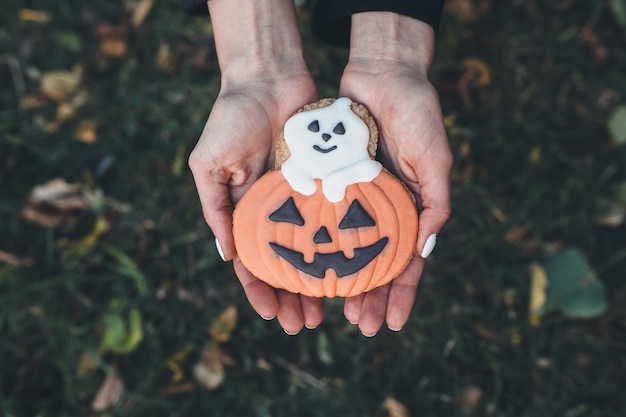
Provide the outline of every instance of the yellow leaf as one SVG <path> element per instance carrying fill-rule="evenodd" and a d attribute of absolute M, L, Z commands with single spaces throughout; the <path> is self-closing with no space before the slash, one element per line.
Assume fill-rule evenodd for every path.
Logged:
<path fill-rule="evenodd" d="M 168 358 L 166 362 L 167 367 L 171 370 L 173 374 L 172 378 L 172 382 L 177 383 L 181 381 L 184 377 L 184 370 L 183 365 L 191 349 L 187 348 L 175 353 Z"/>
<path fill-rule="evenodd" d="M 177 149 L 176 155 L 171 167 L 172 174 L 178 178 L 182 173 L 183 167 L 185 166 L 186 158 L 185 159 L 186 152 L 186 148 L 185 144 L 181 143 Z"/>
<path fill-rule="evenodd" d="M 212 336 L 213 340 L 219 343 L 229 341 L 232 332 L 236 326 L 237 320 L 237 310 L 235 306 L 230 306 L 221 313 L 213 322 L 209 330 L 210 335 Z"/>
<path fill-rule="evenodd" d="M 131 20 L 133 27 L 138 27 L 142 24 L 152 8 L 155 0 L 140 0 L 134 9 Z"/>
<path fill-rule="evenodd" d="M 490 70 L 488 66 L 483 60 L 476 58 L 469 58 L 465 60 L 464 59 L 463 64 L 469 73 L 474 84 L 480 87 L 485 87 L 491 83 L 491 75 Z"/>
<path fill-rule="evenodd" d="M 110 227 L 109 224 L 105 218 L 100 215 L 96 220 L 93 227 L 91 232 L 86 236 L 78 240 L 71 241 L 67 240 L 62 240 L 59 242 L 60 246 L 66 247 L 70 250 L 87 250 L 93 248 L 97 243 L 101 235 L 102 235 L 109 231 Z"/>
<path fill-rule="evenodd" d="M 41 78 L 40 85 L 41 90 L 46 96 L 52 100 L 60 102 L 66 100 L 69 96 L 75 92 L 81 81 L 82 77 L 82 68 L 76 65 L 72 71 L 51 71 L 43 74 Z"/>
<path fill-rule="evenodd" d="M 45 23 L 49 22 L 52 18 L 52 16 L 49 12 L 30 9 L 20 9 L 18 12 L 18 16 L 20 20 L 24 21 L 28 21 L 38 23 Z"/>
<path fill-rule="evenodd" d="M 547 299 L 546 290 L 548 283 L 547 275 L 543 267 L 535 263 L 530 265 L 531 286 L 530 291 L 530 316 L 529 318 L 530 322 L 533 326 L 537 326 L 540 324 L 541 312 L 542 307 L 545 305 Z"/>
<path fill-rule="evenodd" d="M 393 397 L 387 397 L 383 403 L 383 407 L 385 410 L 388 417 L 410 417 L 409 409 Z"/>
<path fill-rule="evenodd" d="M 117 376 L 115 372 L 111 372 L 106 376 L 95 397 L 91 405 L 92 410 L 96 412 L 102 412 L 107 410 L 118 402 L 124 390 L 124 382 Z"/>

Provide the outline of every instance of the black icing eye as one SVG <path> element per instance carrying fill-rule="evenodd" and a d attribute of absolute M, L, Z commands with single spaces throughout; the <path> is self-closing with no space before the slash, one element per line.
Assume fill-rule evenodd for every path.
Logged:
<path fill-rule="evenodd" d="M 308 130 L 312 132 L 319 132 L 319 122 L 316 120 L 315 120 L 308 125 Z"/>
<path fill-rule="evenodd" d="M 269 219 L 274 222 L 282 222 L 291 223 L 299 226 L 303 226 L 305 222 L 295 204 L 293 197 L 291 197 L 277 209 L 269 215 Z"/>
<path fill-rule="evenodd" d="M 345 134 L 345 130 L 344 125 L 340 122 L 334 127 L 333 132 L 333 133 L 341 135 Z"/>
<path fill-rule="evenodd" d="M 363 227 L 372 226 L 376 225 L 376 223 L 359 202 L 358 200 L 353 200 L 347 211 L 345 215 L 341 221 L 338 226 L 339 229 L 345 229 Z"/>

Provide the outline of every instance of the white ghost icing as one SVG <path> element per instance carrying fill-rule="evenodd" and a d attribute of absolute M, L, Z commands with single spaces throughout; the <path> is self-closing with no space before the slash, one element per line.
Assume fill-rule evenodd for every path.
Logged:
<path fill-rule="evenodd" d="M 382 165 L 378 162 L 370 159 L 368 152 L 369 130 L 367 126 L 350 108 L 351 102 L 350 98 L 339 98 L 329 106 L 295 114 L 286 123 L 284 129 L 284 137 L 291 154 L 289 158 L 283 162 L 281 170 L 287 181 L 294 190 L 305 195 L 313 195 L 317 188 L 315 180 L 319 178 L 322 182 L 322 190 L 326 198 L 332 202 L 341 201 L 345 196 L 346 186 L 360 182 L 369 182 L 376 178 L 382 170 Z"/>

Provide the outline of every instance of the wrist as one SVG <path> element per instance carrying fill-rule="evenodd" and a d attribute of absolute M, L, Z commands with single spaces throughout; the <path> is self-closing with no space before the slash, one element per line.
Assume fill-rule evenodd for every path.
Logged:
<path fill-rule="evenodd" d="M 303 58 L 301 37 L 296 18 L 293 0 L 209 0 L 208 7 L 212 18 L 216 50 L 223 81 L 252 79 L 274 77 L 279 74 L 297 73 L 307 68 Z"/>
<path fill-rule="evenodd" d="M 435 41 L 435 33 L 431 26 L 419 20 L 406 16 L 390 12 L 366 12 L 354 14 L 352 18 L 351 38 L 349 64 L 361 67 L 367 67 L 369 71 L 375 72 L 386 71 L 392 68 L 411 71 L 417 75 L 426 78 L 430 69 L 434 57 Z"/>

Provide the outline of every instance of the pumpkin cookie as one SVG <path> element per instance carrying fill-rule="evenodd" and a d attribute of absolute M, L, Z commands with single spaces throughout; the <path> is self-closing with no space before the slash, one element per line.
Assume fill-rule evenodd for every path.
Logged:
<path fill-rule="evenodd" d="M 374 160 L 378 136 L 376 125 L 364 106 L 352 102 L 347 98 L 325 99 L 302 108 L 286 122 L 283 134 L 277 146 L 276 169 L 267 173 L 251 186 L 239 202 L 234 212 L 233 232 L 238 256 L 250 272 L 273 287 L 313 297 L 350 297 L 388 283 L 406 267 L 415 250 L 418 226 L 418 217 L 413 198 L 404 185 Z"/>

